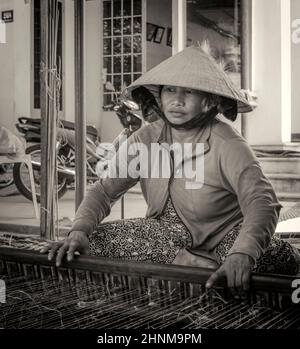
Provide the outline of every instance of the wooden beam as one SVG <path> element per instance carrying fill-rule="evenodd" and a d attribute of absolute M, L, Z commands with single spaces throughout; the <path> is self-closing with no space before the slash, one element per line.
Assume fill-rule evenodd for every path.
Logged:
<path fill-rule="evenodd" d="M 26 225 L 16 224 L 4 223 L 0 223 L 0 234 L 2 233 L 3 234 L 8 232 L 27 235 L 33 235 L 40 236 L 40 226 L 36 225 Z M 60 236 L 66 236 L 70 230 L 70 226 L 63 226 L 65 227 L 60 227 Z"/>
<path fill-rule="evenodd" d="M 60 80 L 57 64 L 57 47 L 58 25 L 59 16 L 57 0 L 45 0 L 40 2 L 41 10 L 41 50 L 40 73 L 41 88 L 40 92 L 41 108 L 41 169 L 40 173 L 41 199 L 41 212 L 40 231 L 41 237 L 54 240 L 56 228 L 57 208 L 56 153 L 56 131 L 59 107 L 58 109 L 57 101 L 59 100 Z"/>
<path fill-rule="evenodd" d="M 41 165 L 40 198 L 40 236 L 46 238 L 47 236 L 47 229 L 49 216 L 47 208 L 47 201 L 48 192 L 47 188 L 48 184 L 48 166 L 49 164 L 47 160 L 48 148 L 47 125 L 47 93 L 43 75 L 44 74 L 40 73 L 40 94 L 41 116 Z M 48 64 L 47 48 L 48 42 L 47 30 L 48 26 L 48 0 L 40 2 L 41 10 L 40 8 L 41 34 L 41 61 L 46 67 Z"/>
<path fill-rule="evenodd" d="M 75 137 L 76 147 L 75 152 L 76 156 L 75 160 L 76 182 L 75 203 L 76 211 L 79 206 L 85 194 L 86 186 L 86 121 L 84 99 L 84 25 L 84 0 L 76 0 L 74 3 L 75 25 L 75 99 Z"/>

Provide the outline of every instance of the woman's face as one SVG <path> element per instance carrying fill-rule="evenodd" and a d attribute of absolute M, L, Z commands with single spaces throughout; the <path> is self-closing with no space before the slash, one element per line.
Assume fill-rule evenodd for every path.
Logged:
<path fill-rule="evenodd" d="M 163 87 L 161 93 L 161 99 L 162 109 L 165 115 L 169 122 L 179 125 L 188 121 L 198 114 L 204 112 L 208 111 L 207 104 L 207 99 L 204 93 L 200 91 L 188 88 L 172 86 L 167 85 Z"/>

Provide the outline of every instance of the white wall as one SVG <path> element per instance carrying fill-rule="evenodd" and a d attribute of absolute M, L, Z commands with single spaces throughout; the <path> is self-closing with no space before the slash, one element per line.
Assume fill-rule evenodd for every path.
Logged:
<path fill-rule="evenodd" d="M 13 62 L 14 52 L 14 22 L 12 23 L 6 23 L 6 43 L 0 43 L 0 77 L 1 75 L 0 84 L 0 125 L 8 128 L 14 131 L 14 66 Z M 14 8 L 13 3 L 7 0 L 0 0 L 0 12 L 4 10 L 10 10 Z"/>
<path fill-rule="evenodd" d="M 258 98 L 258 108 L 253 112 L 249 114 L 248 121 L 248 141 L 254 145 L 262 144 L 275 145 L 290 141 L 291 131 L 291 96 L 290 91 L 291 87 L 290 32 L 290 21 L 289 4 L 290 0 L 253 0 L 252 19 L 252 72 L 253 90 L 257 92 Z"/>
<path fill-rule="evenodd" d="M 146 49 L 146 67 L 147 71 L 155 66 L 172 55 L 172 47 L 167 46 L 166 42 L 167 38 L 167 28 L 172 26 L 172 0 L 166 0 L 162 1 L 158 0 L 147 0 L 146 18 L 146 22 L 148 22 L 165 28 L 165 29 L 161 43 L 158 43 L 146 41 L 147 42 Z"/>
<path fill-rule="evenodd" d="M 292 133 L 300 133 L 300 100 L 299 96 L 300 90 L 300 44 L 299 39 L 300 41 L 300 35 L 299 31 L 300 27 L 298 23 L 298 36 L 297 34 L 298 39 L 296 43 L 292 41 L 292 83 Z M 300 20 L 300 0 L 291 0 L 291 20 L 292 22 L 296 19 Z M 295 31 L 296 28 L 292 28 L 292 31 Z"/>
<path fill-rule="evenodd" d="M 63 77 L 64 81 L 63 88 L 63 102 L 64 116 L 65 120 L 72 121 L 74 122 L 75 118 L 75 108 L 74 75 L 74 15 L 74 0 L 65 0 L 63 8 L 64 8 L 63 33 L 63 53 L 64 57 L 63 64 L 64 65 L 63 72 L 64 76 Z"/>
<path fill-rule="evenodd" d="M 17 133 L 14 125 L 18 117 L 23 116 L 30 116 L 31 94 L 30 78 L 31 46 L 31 38 L 30 34 L 31 24 L 31 8 L 29 3 L 27 4 L 23 1 L 13 0 L 15 1 L 0 0 L 0 12 L 4 10 L 14 10 L 14 22 L 6 24 L 6 28 L 7 44 L 0 44 L 0 106 L 0 119 L 2 125 Z"/>
<path fill-rule="evenodd" d="M 94 125 L 99 129 L 101 125 L 102 91 L 101 66 L 101 58 L 100 54 L 101 50 L 101 34 L 102 22 L 100 17 L 100 13 L 102 6 L 101 1 L 94 0 L 86 2 L 86 33 L 85 37 L 86 43 L 86 58 L 85 56 L 86 64 L 85 72 L 86 74 L 86 107 L 87 123 Z"/>
<path fill-rule="evenodd" d="M 29 0 L 27 4 L 22 0 L 0 0 L 0 11 L 14 9 L 14 22 L 6 25 L 7 44 L 0 44 L 0 72 L 1 76 L 0 83 L 0 117 L 1 125 L 8 127 L 13 131 L 16 129 L 14 125 L 18 116 L 28 116 L 33 115 L 38 118 L 41 114 L 33 109 L 32 62 L 32 29 L 31 14 L 32 8 Z M 101 39 L 100 32 L 100 6 L 101 2 L 94 0 L 86 3 L 86 76 L 86 107 L 87 123 L 95 125 L 100 130 L 100 123 L 101 111 L 100 102 L 101 97 L 100 52 Z M 74 121 L 75 114 L 74 111 L 74 0 L 65 0 L 63 25 L 64 27 L 63 47 L 64 53 L 63 70 L 64 78 L 63 90 L 64 100 L 64 108 L 62 117 L 70 121 Z"/>
<path fill-rule="evenodd" d="M 32 91 L 33 87 L 31 81 L 31 66 L 32 44 L 31 30 L 32 26 L 31 17 L 31 10 L 30 0 L 27 4 L 23 1 L 14 0 L 15 6 L 15 11 L 14 15 L 15 19 L 14 32 L 14 78 L 15 82 L 14 91 L 14 113 L 15 119 L 21 116 L 31 116 L 31 109 L 33 102 L 33 96 Z"/>
<path fill-rule="evenodd" d="M 87 124 L 96 126 L 99 132 L 101 127 L 101 76 L 100 72 L 101 66 L 101 21 L 100 17 L 101 5 L 101 1 L 93 0 L 85 3 L 85 58 L 85 98 L 86 118 Z M 65 0 L 64 3 L 64 61 L 64 116 L 66 120 L 75 122 L 75 82 L 74 47 L 74 0 Z"/>

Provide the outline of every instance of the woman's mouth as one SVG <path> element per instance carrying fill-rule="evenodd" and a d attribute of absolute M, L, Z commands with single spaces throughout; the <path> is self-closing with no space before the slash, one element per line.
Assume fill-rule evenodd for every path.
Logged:
<path fill-rule="evenodd" d="M 174 117 L 182 117 L 185 113 L 183 111 L 179 110 L 169 110 L 168 113 Z"/>

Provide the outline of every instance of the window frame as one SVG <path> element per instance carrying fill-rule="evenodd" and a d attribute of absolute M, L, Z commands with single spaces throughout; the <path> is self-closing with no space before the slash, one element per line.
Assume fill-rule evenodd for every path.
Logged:
<path fill-rule="evenodd" d="M 102 14 L 101 19 L 101 24 L 102 28 L 101 32 L 102 38 L 102 80 L 103 88 L 102 93 L 103 107 L 104 111 L 108 111 L 104 106 L 110 104 L 114 97 L 113 93 L 105 90 L 105 82 L 110 81 L 114 87 L 115 85 L 115 76 L 121 76 L 120 85 L 122 87 L 124 83 L 124 75 L 130 75 L 130 82 L 134 81 L 139 76 L 145 72 L 146 64 L 146 0 L 140 0 L 141 4 L 141 13 L 137 14 L 134 14 L 134 7 L 133 9 L 134 0 L 131 0 L 131 12 L 130 16 L 123 16 L 123 15 L 116 17 L 113 12 L 113 6 L 111 8 L 111 13 L 110 17 L 104 17 L 104 3 L 109 2 L 113 5 L 112 0 L 104 0 L 101 9 Z M 131 18 L 131 33 L 127 35 L 123 33 L 123 18 Z M 113 21 L 121 18 L 121 35 L 114 35 L 113 30 Z M 124 72 L 123 67 L 124 67 L 123 60 L 124 56 L 128 56 L 131 57 L 131 68 L 129 72 Z M 130 37 L 131 41 L 131 49 L 129 53 L 123 53 L 124 44 L 123 43 L 124 37 Z M 133 41 L 134 37 L 140 37 L 141 43 L 141 51 L 136 53 L 133 50 Z M 141 32 L 136 34 L 134 32 L 134 23 L 133 19 L 141 17 Z M 114 47 L 113 43 L 115 38 L 121 38 L 121 53 L 114 53 Z M 141 56 L 141 70 L 137 71 L 133 70 L 134 62 L 134 56 Z M 104 24 L 105 20 L 110 20 L 111 24 L 111 35 L 105 36 L 104 29 Z M 104 39 L 110 39 L 111 43 L 111 47 L 110 54 L 105 54 L 104 49 Z M 120 72 L 114 72 L 114 57 L 120 57 Z M 112 60 L 110 62 L 111 66 L 111 72 L 107 73 L 104 61 L 107 58 Z M 121 14 L 123 14 L 123 0 L 121 0 Z M 120 95 L 120 90 L 117 90 L 117 95 Z"/>

